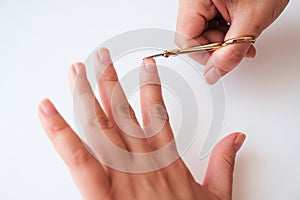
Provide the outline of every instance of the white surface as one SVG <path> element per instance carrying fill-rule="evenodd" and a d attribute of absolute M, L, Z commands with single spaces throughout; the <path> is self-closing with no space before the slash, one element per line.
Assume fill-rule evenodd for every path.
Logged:
<path fill-rule="evenodd" d="M 147 27 L 154 28 L 174 29 L 178 4 L 171 0 L 165 1 L 156 0 L 148 1 L 133 0 L 128 1 L 9 1 L 1 0 L 0 5 L 0 96 L 0 157 L 0 200 L 31 199 L 81 199 L 80 195 L 72 181 L 67 169 L 55 152 L 40 126 L 35 110 L 40 100 L 45 97 L 51 98 L 59 109 L 68 120 L 72 119 L 72 101 L 67 82 L 67 70 L 71 63 L 78 60 L 84 60 L 95 47 L 112 36 L 130 30 Z M 299 62 L 300 28 L 299 24 L 300 14 L 300 1 L 291 1 L 283 15 L 257 41 L 258 56 L 253 60 L 245 60 L 240 67 L 224 79 L 227 98 L 227 117 L 223 134 L 236 130 L 247 132 L 248 138 L 237 159 L 235 176 L 234 199 L 253 200 L 279 200 L 284 199 L 295 200 L 300 199 L 300 137 L 299 133 L 300 109 L 300 69 Z M 186 159 L 198 178 L 202 178 L 205 162 Z M 203 169 L 198 169 L 200 164 Z"/>

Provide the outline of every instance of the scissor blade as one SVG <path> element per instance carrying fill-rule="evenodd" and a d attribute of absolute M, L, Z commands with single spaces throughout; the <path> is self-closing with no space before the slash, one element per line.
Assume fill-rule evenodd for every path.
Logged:
<path fill-rule="evenodd" d="M 143 61 L 145 59 L 157 57 L 164 56 L 165 53 L 159 53 L 157 54 L 156 54 L 149 56 L 143 58 Z"/>

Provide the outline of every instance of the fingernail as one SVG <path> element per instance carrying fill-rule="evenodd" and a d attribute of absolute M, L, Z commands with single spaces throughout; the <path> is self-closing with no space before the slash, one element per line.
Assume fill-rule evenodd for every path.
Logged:
<path fill-rule="evenodd" d="M 44 116 L 50 116 L 56 113 L 56 110 L 52 104 L 48 99 L 44 100 L 43 100 L 39 107 L 41 112 L 42 112 Z"/>
<path fill-rule="evenodd" d="M 245 57 L 248 58 L 254 58 L 256 54 L 246 54 Z"/>
<path fill-rule="evenodd" d="M 112 63 L 111 59 L 110 54 L 107 48 L 103 48 L 99 49 L 97 53 L 100 61 L 101 62 L 106 65 L 110 64 L 111 63 Z"/>
<path fill-rule="evenodd" d="M 80 71 L 81 66 L 82 67 L 80 64 L 76 63 L 74 65 L 73 63 L 73 68 L 75 73 L 78 74 Z"/>
<path fill-rule="evenodd" d="M 236 152 L 240 149 L 244 142 L 246 138 L 246 135 L 241 133 L 237 136 L 236 137 L 234 141 L 233 146 L 233 147 Z"/>
<path fill-rule="evenodd" d="M 79 76 L 86 76 L 86 72 L 83 64 L 81 63 L 75 63 L 74 65 L 73 63 L 74 70 L 76 75 Z"/>
<path fill-rule="evenodd" d="M 211 67 L 205 75 L 205 78 L 208 84 L 213 84 L 217 82 L 221 77 L 221 75 L 220 70 L 216 67 Z"/>
<path fill-rule="evenodd" d="M 144 62 L 145 67 L 147 71 L 153 73 L 157 72 L 157 68 L 155 62 L 155 61 L 149 59 L 145 59 Z"/>

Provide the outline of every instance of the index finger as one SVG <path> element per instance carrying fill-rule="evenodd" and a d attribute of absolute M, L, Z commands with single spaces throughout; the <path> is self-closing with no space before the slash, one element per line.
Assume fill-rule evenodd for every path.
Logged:
<path fill-rule="evenodd" d="M 70 170 L 73 177 L 76 183 L 82 194 L 86 199 L 90 199 L 99 194 L 103 197 L 108 193 L 109 189 L 109 178 L 103 168 L 102 164 L 95 159 L 89 152 L 86 148 L 84 143 L 81 140 L 62 117 L 50 101 L 46 99 L 42 101 L 39 107 L 38 113 L 42 124 L 46 132 L 53 144 L 55 148 Z"/>

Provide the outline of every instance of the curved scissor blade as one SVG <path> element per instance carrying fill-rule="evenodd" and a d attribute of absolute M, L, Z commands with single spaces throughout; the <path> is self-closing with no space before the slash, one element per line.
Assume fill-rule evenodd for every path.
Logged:
<path fill-rule="evenodd" d="M 163 56 L 166 54 L 164 53 L 160 53 L 156 54 L 149 56 L 143 58 L 143 60 L 149 58 L 151 58 Z"/>

